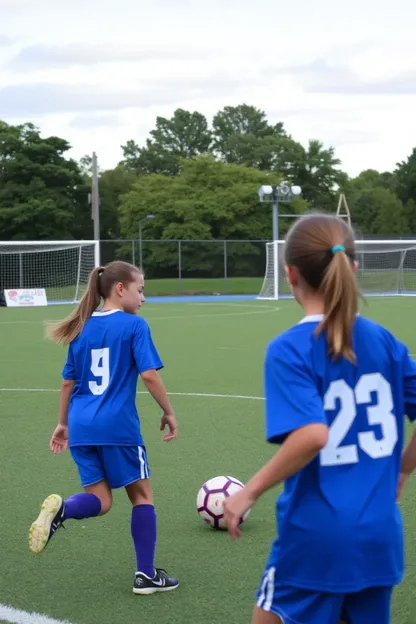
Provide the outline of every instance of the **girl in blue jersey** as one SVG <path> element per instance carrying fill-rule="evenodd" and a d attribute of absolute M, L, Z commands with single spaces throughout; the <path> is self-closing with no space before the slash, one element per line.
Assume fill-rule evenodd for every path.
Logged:
<path fill-rule="evenodd" d="M 284 481 L 284 490 L 277 502 L 278 536 L 273 543 L 257 595 L 253 618 L 254 624 L 338 624 L 341 620 L 347 624 L 389 624 L 392 588 L 402 580 L 404 564 L 402 519 L 397 502 L 397 494 L 406 477 L 415 467 L 416 440 L 412 441 L 402 457 L 405 415 L 412 421 L 416 419 L 416 366 L 405 346 L 381 326 L 357 315 L 358 295 L 355 273 L 357 267 L 353 232 L 342 219 L 332 215 L 313 214 L 299 220 L 289 231 L 285 245 L 285 261 L 288 280 L 295 298 L 306 314 L 301 322 L 271 341 L 267 349 L 264 367 L 266 409 L 266 439 L 281 447 L 270 461 L 251 478 L 242 492 L 230 497 L 225 504 L 225 519 L 232 539 L 240 537 L 239 520 L 268 489 Z"/>
<path fill-rule="evenodd" d="M 72 519 L 80 520 L 106 514 L 112 506 L 112 489 L 124 487 L 132 504 L 131 531 L 137 562 L 133 591 L 139 595 L 175 589 L 179 584 L 178 579 L 169 577 L 165 570 L 155 567 L 154 560 L 157 533 L 148 462 L 135 403 L 138 375 L 162 410 L 160 429 L 169 428 L 163 439 L 169 441 L 176 438 L 177 430 L 175 415 L 158 372 L 163 366 L 152 340 L 148 322 L 135 314 L 144 302 L 144 276 L 137 267 L 118 260 L 92 270 L 87 290 L 80 303 L 69 317 L 49 330 L 49 336 L 57 342 L 69 345 L 67 360 L 63 373 L 58 423 L 50 441 L 50 449 L 55 453 L 60 453 L 68 447 L 77 466 L 84 491 L 63 500 L 61 496 L 52 494 L 43 502 L 39 516 L 30 527 L 29 536 L 30 551 L 40 554 L 64 521 Z"/>

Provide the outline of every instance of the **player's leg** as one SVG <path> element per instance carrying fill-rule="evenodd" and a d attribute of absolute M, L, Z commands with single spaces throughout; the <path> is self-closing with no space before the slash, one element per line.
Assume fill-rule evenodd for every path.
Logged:
<path fill-rule="evenodd" d="M 284 624 L 283 620 L 280 617 L 269 611 L 265 611 L 256 605 L 254 608 L 252 624 Z"/>
<path fill-rule="evenodd" d="M 153 500 L 151 484 L 149 478 L 136 480 L 125 487 L 128 496 L 132 505 L 131 522 L 131 535 L 134 545 L 136 557 L 136 574 L 141 573 L 146 577 L 152 579 L 155 573 L 155 567 L 154 563 L 157 537 L 157 520 Z"/>
<path fill-rule="evenodd" d="M 112 506 L 112 493 L 109 485 L 106 479 L 104 479 L 97 483 L 92 484 L 84 488 L 86 494 L 90 494 L 99 499 L 101 505 L 99 513 L 93 515 L 104 515 L 108 513 Z M 82 496 L 82 494 L 78 494 L 64 501 L 65 507 L 64 519 L 70 517 L 76 518 L 76 513 L 82 513 L 82 505 L 84 505 L 87 498 Z M 71 517 L 69 516 L 69 508 L 67 511 L 67 506 L 71 498 L 75 503 L 75 496 L 79 502 L 78 510 L 76 505 L 74 504 Z M 90 515 L 84 515 L 84 518 L 92 516 Z M 93 498 L 88 499 L 93 503 Z"/>
<path fill-rule="evenodd" d="M 370 622 L 376 624 L 390 624 L 391 620 L 391 604 L 393 589 L 392 587 L 377 587 L 375 588 L 370 588 L 354 594 L 346 594 L 344 602 L 344 611 L 346 624 L 367 624 Z"/>
<path fill-rule="evenodd" d="M 177 588 L 179 584 L 178 579 L 169 577 L 165 570 L 156 567 L 154 562 L 157 537 L 157 522 L 150 479 L 150 471 L 145 447 L 109 447 L 103 450 L 103 461 L 106 468 L 106 474 L 112 487 L 124 487 L 132 504 L 131 531 L 136 557 L 136 571 L 133 589 L 134 593 L 143 594 L 151 594 L 157 591 L 167 591 Z"/>
<path fill-rule="evenodd" d="M 150 474 L 145 449 L 139 449 L 141 467 L 144 461 L 145 470 L 144 474 L 145 478 L 140 478 L 127 486 L 126 490 L 132 505 L 131 530 L 136 556 L 136 569 L 133 592 L 137 594 L 150 594 L 161 591 L 163 592 L 173 590 L 179 586 L 178 578 L 170 577 L 164 569 L 155 567 L 155 554 L 157 538 L 157 518 L 153 502 L 153 497 L 150 479 Z"/>
<path fill-rule="evenodd" d="M 155 553 L 157 538 L 157 520 L 154 507 L 150 479 L 146 478 L 137 480 L 125 487 L 132 505 L 131 530 L 136 556 L 136 569 L 133 592 L 137 594 L 151 594 L 156 592 L 173 590 L 179 586 L 179 582 L 177 578 L 170 577 L 164 569 L 155 567 Z"/>
<path fill-rule="evenodd" d="M 85 493 L 77 493 L 65 500 L 59 494 L 51 494 L 42 503 L 40 513 L 29 529 L 29 548 L 35 554 L 42 552 L 58 529 L 62 527 L 64 521 L 70 519 L 84 519 L 97 516 L 107 511 L 111 506 L 111 492 L 104 480 L 105 477 L 98 452 L 96 447 L 75 447 L 70 449 L 80 475 L 81 483 L 84 488 Z"/>

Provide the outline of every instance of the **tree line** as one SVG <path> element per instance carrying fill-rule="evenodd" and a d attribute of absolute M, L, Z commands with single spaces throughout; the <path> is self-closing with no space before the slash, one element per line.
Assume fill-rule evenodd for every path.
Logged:
<path fill-rule="evenodd" d="M 263 184 L 278 184 L 284 180 L 302 186 L 302 197 L 293 203 L 285 205 L 285 212 L 301 213 L 309 209 L 335 210 L 340 191 L 346 194 L 354 225 L 360 235 L 411 236 L 416 229 L 416 149 L 390 173 L 369 169 L 352 178 L 345 173 L 333 147 L 325 148 L 319 140 L 311 139 L 306 147 L 294 140 L 281 123 L 270 124 L 264 111 L 249 105 L 244 104 L 234 107 L 226 107 L 214 116 L 211 123 L 200 112 L 177 109 L 171 118 L 157 117 L 155 126 L 143 146 L 132 140 L 121 146 L 123 157 L 116 167 L 99 172 L 100 202 L 100 233 L 102 239 L 138 238 L 138 222 L 150 214 L 156 217 L 143 224 L 143 237 L 155 239 L 271 239 L 271 206 L 258 203 L 257 190 Z M 94 237 L 88 196 L 91 186 L 91 158 L 87 155 L 78 162 L 67 156 L 71 143 L 60 137 L 41 137 L 40 129 L 31 123 L 12 126 L 0 120 L 0 240 L 88 239 Z M 290 223 L 282 219 L 281 229 L 282 235 Z"/>

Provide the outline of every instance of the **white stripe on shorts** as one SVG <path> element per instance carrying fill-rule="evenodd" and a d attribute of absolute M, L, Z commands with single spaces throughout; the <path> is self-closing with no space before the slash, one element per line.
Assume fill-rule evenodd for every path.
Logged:
<path fill-rule="evenodd" d="M 271 607 L 272 607 L 274 594 L 275 568 L 271 567 L 267 572 L 263 580 L 261 588 L 261 592 L 259 598 L 256 605 L 266 611 L 270 611 Z"/>
<path fill-rule="evenodd" d="M 140 466 L 140 479 L 145 479 L 149 478 L 149 474 L 147 461 L 147 457 L 143 447 L 139 446 L 138 449 L 139 458 Z"/>
<path fill-rule="evenodd" d="M 262 580 L 261 588 L 259 597 L 257 601 L 257 606 L 261 608 L 264 600 L 265 599 L 265 595 L 267 582 L 267 575 L 265 575 Z"/>

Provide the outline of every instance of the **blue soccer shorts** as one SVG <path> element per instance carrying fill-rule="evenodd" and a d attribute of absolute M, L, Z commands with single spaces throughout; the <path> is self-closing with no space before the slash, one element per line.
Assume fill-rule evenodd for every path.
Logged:
<path fill-rule="evenodd" d="M 124 487 L 138 480 L 150 478 L 150 473 L 146 450 L 144 446 L 74 446 L 70 448 L 71 454 L 77 466 L 80 477 L 82 487 L 86 487 L 94 484 L 106 479 L 111 489 Z"/>
<path fill-rule="evenodd" d="M 265 570 L 257 595 L 256 600 L 257 606 L 264 610 L 278 615 L 284 624 L 339 624 L 341 619 L 347 624 L 390 624 L 391 619 L 390 612 L 391 600 L 393 588 L 389 587 L 379 587 L 366 589 L 356 593 L 327 593 L 305 590 L 293 587 L 285 587 L 275 586 L 274 578 L 275 568 L 271 566 Z"/>

